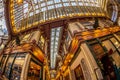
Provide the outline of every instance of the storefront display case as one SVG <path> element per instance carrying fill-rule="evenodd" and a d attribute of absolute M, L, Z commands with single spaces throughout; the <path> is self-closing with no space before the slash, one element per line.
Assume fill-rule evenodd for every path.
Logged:
<path fill-rule="evenodd" d="M 17 46 L 13 48 L 10 51 L 9 49 L 4 51 L 4 54 L 1 56 L 3 56 L 1 61 L 0 62 L 3 65 L 0 65 L 1 69 L 1 72 L 0 79 L 5 80 L 32 80 L 30 79 L 34 80 L 32 79 L 37 80 L 42 80 L 43 78 L 43 68 L 44 56 L 42 52 L 38 47 L 34 45 L 34 46 L 32 45 L 31 47 L 31 44 L 27 44 L 25 45 Z"/>

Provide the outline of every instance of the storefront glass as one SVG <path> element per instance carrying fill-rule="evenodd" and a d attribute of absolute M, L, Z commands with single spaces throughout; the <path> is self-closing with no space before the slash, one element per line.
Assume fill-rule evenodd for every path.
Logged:
<path fill-rule="evenodd" d="M 23 54 L 18 54 L 12 66 L 10 77 L 10 80 L 20 80 L 20 78 L 23 66 L 25 58 L 25 53 Z"/>

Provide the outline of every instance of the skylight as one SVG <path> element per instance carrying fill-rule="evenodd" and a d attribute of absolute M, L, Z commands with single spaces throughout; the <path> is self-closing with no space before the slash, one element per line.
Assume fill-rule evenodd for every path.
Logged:
<path fill-rule="evenodd" d="M 51 64 L 51 68 L 54 69 L 55 67 L 56 61 L 56 57 L 58 53 L 59 44 L 60 40 L 61 30 L 63 28 L 59 27 L 57 28 L 55 28 L 51 29 L 51 38 L 50 51 L 50 58 L 51 62 L 50 60 Z"/>
<path fill-rule="evenodd" d="M 51 20 L 62 18 L 64 18 L 65 15 L 66 17 L 73 16 L 87 16 L 89 15 L 96 16 L 94 15 L 99 16 L 104 16 L 105 12 L 100 6 L 101 6 L 101 0 L 23 0 L 23 3 L 21 5 L 16 2 L 18 0 L 10 0 L 11 2 L 10 7 L 11 13 L 10 13 L 12 17 L 11 18 L 12 21 L 14 21 L 12 25 L 16 29 L 12 29 L 19 32 L 20 31 L 26 28 L 32 27 L 31 26 L 34 24 L 41 23 L 46 21 Z M 23 28 L 24 26 L 25 28 Z"/>

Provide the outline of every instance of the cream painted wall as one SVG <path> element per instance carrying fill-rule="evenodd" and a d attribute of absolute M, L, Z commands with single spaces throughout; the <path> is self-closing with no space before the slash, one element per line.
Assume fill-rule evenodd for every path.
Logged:
<path fill-rule="evenodd" d="M 71 66 L 71 70 L 73 70 L 79 65 L 82 58 L 84 58 L 83 51 L 81 51 L 78 56 L 75 60 Z"/>
<path fill-rule="evenodd" d="M 73 70 L 80 64 L 81 65 L 81 61 L 83 58 L 85 62 L 85 66 L 87 70 L 88 71 L 83 71 L 84 75 L 85 76 L 87 75 L 85 74 L 90 74 L 86 76 L 88 77 L 85 77 L 85 79 L 86 80 L 97 80 L 98 77 L 98 80 L 99 80 L 103 79 L 102 75 L 98 66 L 97 65 L 97 64 L 90 51 L 86 44 L 87 43 L 82 43 L 80 49 L 81 47 L 81 50 L 78 56 L 70 67 L 71 71 L 73 71 L 71 74 L 75 72 Z M 97 74 L 96 76 L 95 74 L 95 70 L 97 70 L 96 74 Z M 81 66 L 83 70 L 84 69 L 86 69 L 82 67 L 84 66 Z M 73 79 L 75 76 L 72 76 Z M 97 76 L 98 74 L 100 76 Z"/>
<path fill-rule="evenodd" d="M 85 60 L 86 60 L 86 63 L 89 69 L 92 79 L 93 80 L 102 80 L 103 79 L 102 74 L 99 67 L 98 66 L 93 56 L 86 43 L 82 44 L 81 43 L 81 48 L 83 52 Z"/>

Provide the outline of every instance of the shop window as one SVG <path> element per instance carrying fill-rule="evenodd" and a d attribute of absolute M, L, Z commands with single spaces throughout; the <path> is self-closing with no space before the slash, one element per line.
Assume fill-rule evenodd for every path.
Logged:
<path fill-rule="evenodd" d="M 84 78 L 82 70 L 80 65 L 78 65 L 75 69 L 74 71 L 75 73 L 76 80 L 84 80 Z"/>
<path fill-rule="evenodd" d="M 21 72 L 22 72 L 22 68 L 24 63 L 25 57 L 25 53 L 23 54 L 18 54 L 15 60 L 15 61 L 12 66 L 11 74 L 9 75 L 11 75 L 10 80 L 20 80 Z"/>
<path fill-rule="evenodd" d="M 41 73 L 42 75 L 41 70 L 42 72 L 41 66 L 36 63 L 35 61 L 31 60 L 30 63 L 28 73 L 28 79 L 26 80 L 40 80 L 42 78 Z"/>
<path fill-rule="evenodd" d="M 4 74 L 6 78 L 9 78 L 10 76 L 10 72 L 14 58 L 15 58 L 15 54 L 11 54 L 13 55 L 10 55 L 6 65 Z"/>

